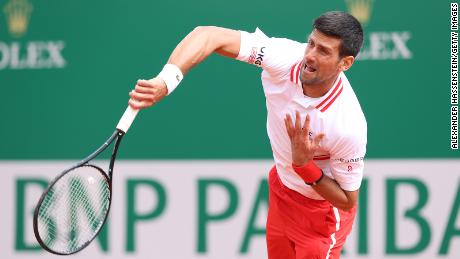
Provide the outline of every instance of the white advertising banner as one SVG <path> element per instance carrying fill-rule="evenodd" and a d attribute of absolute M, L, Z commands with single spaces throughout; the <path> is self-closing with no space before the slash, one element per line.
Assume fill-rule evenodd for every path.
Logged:
<path fill-rule="evenodd" d="M 265 222 L 267 214 L 267 174 L 273 163 L 268 160 L 172 160 L 168 161 L 119 161 L 115 166 L 113 182 L 113 198 L 109 219 L 100 235 L 84 251 L 71 256 L 75 258 L 114 258 L 205 259 L 266 258 L 265 241 Z M 347 241 L 342 258 L 427 258 L 460 258 L 460 160 L 367 160 L 364 180 L 360 193 L 359 210 L 352 234 Z M 42 250 L 35 239 L 32 226 L 33 210 L 48 181 L 74 163 L 69 161 L 1 161 L 0 166 L 1 179 L 0 211 L 0 258 L 50 258 L 57 257 Z"/>

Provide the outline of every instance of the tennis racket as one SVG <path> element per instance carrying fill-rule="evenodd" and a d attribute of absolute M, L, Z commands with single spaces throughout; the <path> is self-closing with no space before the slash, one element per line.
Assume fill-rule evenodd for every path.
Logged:
<path fill-rule="evenodd" d="M 60 255 L 69 255 L 80 251 L 89 245 L 102 229 L 109 213 L 112 197 L 112 184 L 113 170 L 118 148 L 122 138 L 129 128 L 137 115 L 138 111 L 128 106 L 114 132 L 103 145 L 87 157 L 75 165 L 65 170 L 52 180 L 40 198 L 34 212 L 33 223 L 34 234 L 40 245 L 49 252 Z M 89 163 L 113 143 L 115 142 L 112 153 L 107 174 L 102 168 Z"/>

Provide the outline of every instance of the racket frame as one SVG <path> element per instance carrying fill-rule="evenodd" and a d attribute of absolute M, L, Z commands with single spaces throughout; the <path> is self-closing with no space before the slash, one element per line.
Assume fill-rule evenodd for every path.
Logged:
<path fill-rule="evenodd" d="M 74 254 L 82 250 L 88 246 L 98 235 L 104 226 L 109 214 L 111 206 L 112 196 L 112 181 L 113 171 L 114 165 L 118 150 L 119 145 L 121 140 L 125 133 L 126 132 L 117 128 L 109 138 L 96 150 L 91 154 L 81 161 L 72 167 L 65 170 L 51 181 L 48 186 L 42 194 L 35 208 L 33 218 L 33 224 L 34 234 L 38 242 L 42 248 L 51 253 L 59 255 L 69 255 Z M 85 243 L 76 250 L 69 253 L 64 253 L 53 250 L 46 245 L 42 239 L 39 234 L 38 225 L 38 221 L 39 211 L 42 203 L 56 182 L 57 182 L 65 175 L 75 169 L 83 166 L 89 166 L 94 168 L 98 170 L 105 178 L 108 183 L 109 189 L 109 203 L 107 211 L 101 226 L 91 239 L 86 241 Z M 107 173 L 99 167 L 88 163 L 95 158 L 106 149 L 109 147 L 116 138 L 109 165 L 108 173 Z"/>

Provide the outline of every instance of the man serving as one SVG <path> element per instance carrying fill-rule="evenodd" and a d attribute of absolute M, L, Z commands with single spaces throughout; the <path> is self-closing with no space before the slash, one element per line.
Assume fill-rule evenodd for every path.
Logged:
<path fill-rule="evenodd" d="M 327 12 L 313 21 L 313 27 L 306 44 L 287 39 L 267 37 L 259 28 L 252 33 L 210 26 L 196 28 L 177 45 L 163 69 L 156 78 L 148 80 L 138 80 L 134 90 L 130 92 L 129 105 L 137 110 L 150 107 L 174 90 L 187 72 L 214 52 L 232 58 L 263 68 L 261 76 L 267 107 L 267 131 L 272 148 L 275 165 L 269 173 L 269 207 L 266 238 L 269 259 L 338 258 L 346 238 L 351 230 L 356 211 L 357 198 L 362 179 L 367 139 L 367 124 L 359 102 L 344 72 L 352 66 L 363 42 L 363 31 L 359 22 L 350 14 L 342 12 Z"/>

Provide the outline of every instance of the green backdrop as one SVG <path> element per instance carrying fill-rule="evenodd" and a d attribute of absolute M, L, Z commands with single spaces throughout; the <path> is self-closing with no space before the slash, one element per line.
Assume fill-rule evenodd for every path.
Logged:
<path fill-rule="evenodd" d="M 241 1 L 202 0 L 198 1 L 106 0 L 95 1 L 81 0 L 24 0 L 32 6 L 26 31 L 20 36 L 14 36 L 8 29 L 10 14 L 6 7 L 8 3 L 20 0 L 0 0 L 0 53 L 0 63 L 14 54 L 10 47 L 6 55 L 6 46 L 20 46 L 19 56 L 27 56 L 26 46 L 36 42 L 63 42 L 62 57 L 67 64 L 62 68 L 19 69 L 12 66 L 4 66 L 0 71 L 1 100 L 0 105 L 0 159 L 80 159 L 101 144 L 111 133 L 127 105 L 128 94 L 138 78 L 149 78 L 157 74 L 178 42 L 197 25 L 214 25 L 252 31 L 259 26 L 267 35 L 304 41 L 311 28 L 312 19 L 329 10 L 351 11 L 351 4 L 368 2 L 369 20 L 365 23 L 366 47 L 372 57 L 359 60 L 347 74 L 360 100 L 368 121 L 368 158 L 397 158 L 460 157 L 460 151 L 450 150 L 450 52 L 450 1 L 409 1 L 385 0 L 279 1 L 269 0 Z M 214 55 L 189 73 L 176 91 L 153 108 L 141 112 L 122 144 L 119 157 L 130 159 L 271 158 L 271 151 L 265 128 L 266 113 L 259 68 Z M 402 44 L 398 35 L 409 35 Z M 392 57 L 384 56 L 383 52 L 394 53 Z"/>

